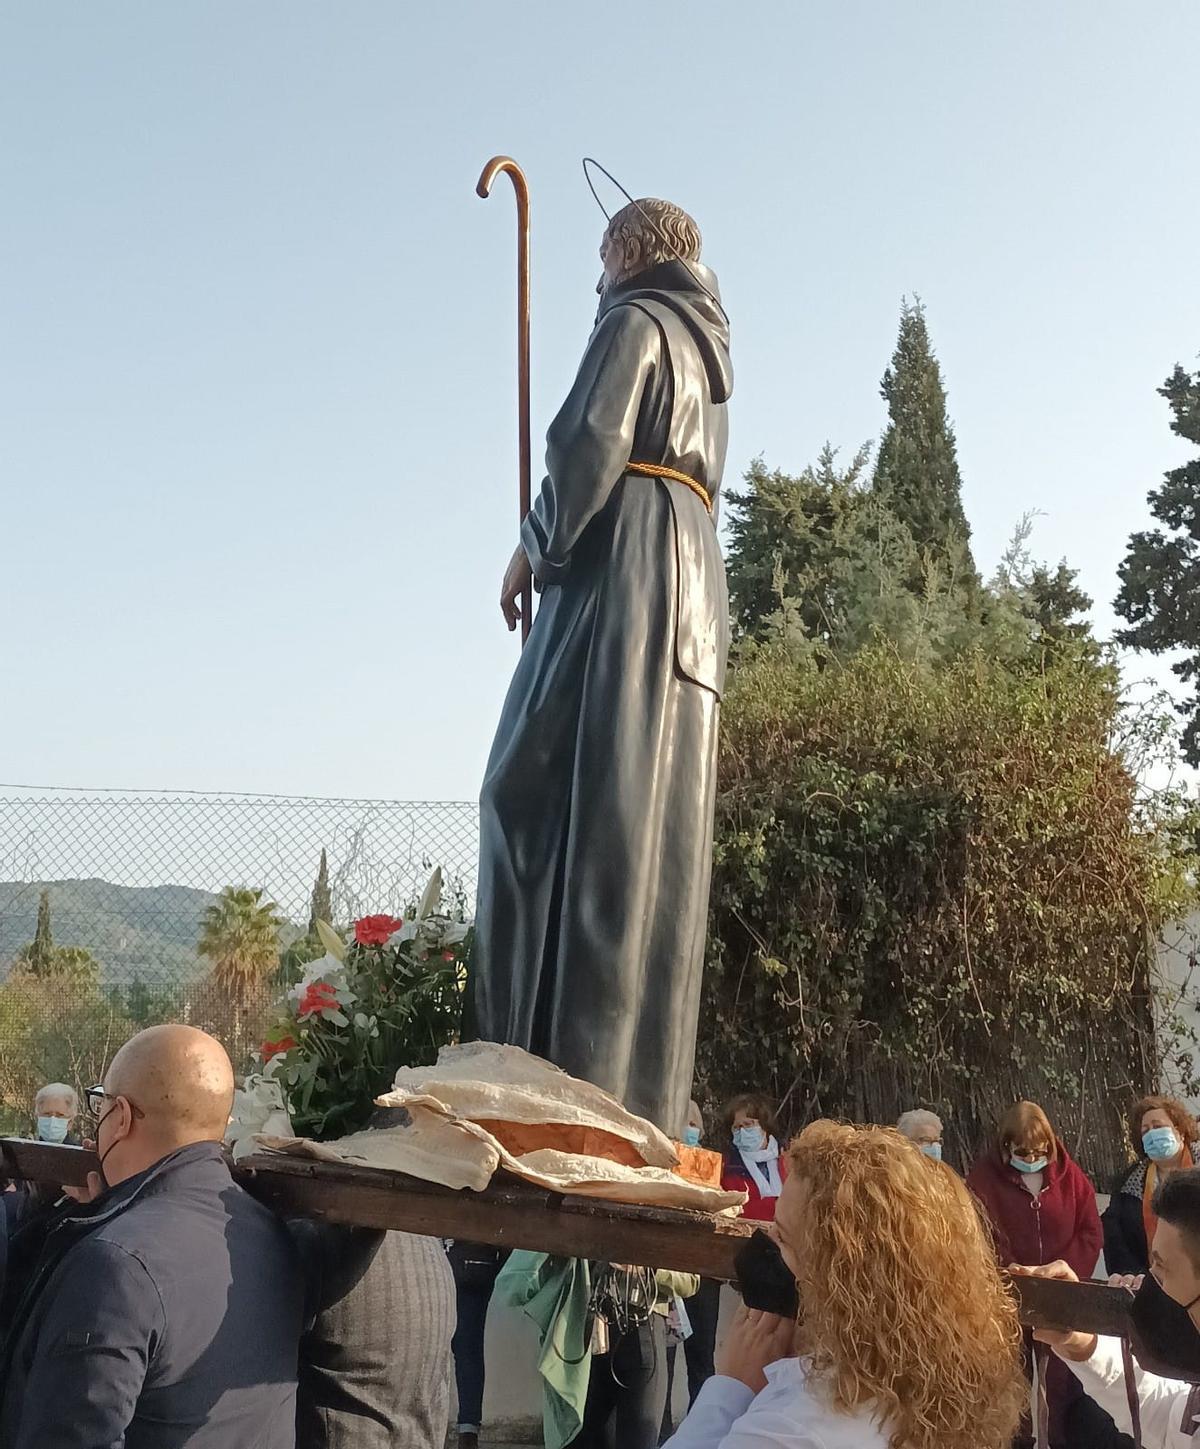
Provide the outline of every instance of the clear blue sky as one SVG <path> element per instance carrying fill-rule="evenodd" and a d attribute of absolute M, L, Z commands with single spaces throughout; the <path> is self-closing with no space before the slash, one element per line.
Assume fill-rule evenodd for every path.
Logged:
<path fill-rule="evenodd" d="M 601 218 L 580 177 L 579 156 L 597 154 L 635 194 L 667 195 L 697 215 L 734 324 L 731 478 L 754 456 L 799 470 L 827 438 L 849 450 L 882 430 L 878 381 L 890 355 L 902 293 L 921 294 L 948 385 L 978 560 L 989 573 L 1021 512 L 1041 508 L 1034 550 L 1076 564 L 1107 632 L 1117 564 L 1163 469 L 1183 456 L 1155 390 L 1177 359 L 1194 366 L 1200 343 L 1194 126 L 1200 10 L 1194 3 L 910 3 L 424 5 L 257 0 L 46 5 L 0 4 L 0 449 L 4 561 L 0 778 L 40 784 L 178 787 L 425 798 L 474 795 L 515 651 L 494 604 L 515 531 L 512 202 L 505 191 L 483 204 L 472 191 L 483 160 L 505 150 L 525 164 L 534 192 L 534 443 L 571 379 L 592 318 Z"/>

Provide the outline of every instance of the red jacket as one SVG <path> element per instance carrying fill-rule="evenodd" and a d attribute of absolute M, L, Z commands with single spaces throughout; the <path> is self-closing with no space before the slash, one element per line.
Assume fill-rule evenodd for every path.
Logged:
<path fill-rule="evenodd" d="M 968 1175 L 966 1183 L 982 1205 L 996 1235 L 997 1254 L 1002 1267 L 1011 1264 L 1036 1265 L 1064 1259 L 1082 1280 L 1093 1277 L 1103 1240 L 1094 1187 L 1059 1142 L 1057 1158 L 1045 1168 L 1042 1192 L 1035 1199 L 1023 1185 L 1019 1171 L 999 1160 L 994 1152 L 978 1160 Z"/>
<path fill-rule="evenodd" d="M 756 1183 L 747 1170 L 737 1151 L 725 1159 L 720 1186 L 725 1190 L 747 1192 L 750 1196 L 741 1211 L 745 1218 L 760 1221 L 774 1221 L 778 1199 L 773 1197 L 763 1198 Z M 787 1157 L 781 1152 L 778 1161 L 781 1183 L 787 1179 Z"/>

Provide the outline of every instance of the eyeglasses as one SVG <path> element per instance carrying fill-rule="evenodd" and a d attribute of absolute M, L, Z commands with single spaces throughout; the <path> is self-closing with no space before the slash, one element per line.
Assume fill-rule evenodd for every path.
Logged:
<path fill-rule="evenodd" d="M 94 1119 L 99 1120 L 105 1102 L 118 1100 L 117 1096 L 108 1094 L 101 1084 L 87 1089 L 84 1095 L 89 1113 Z M 135 1118 L 145 1117 L 143 1111 L 125 1097 L 132 1113 Z"/>
<path fill-rule="evenodd" d="M 1012 1145 L 1010 1149 L 1011 1154 L 1025 1161 L 1035 1161 L 1044 1156 L 1049 1156 L 1049 1147 L 1043 1144 L 1036 1147 L 1024 1147 Z"/>

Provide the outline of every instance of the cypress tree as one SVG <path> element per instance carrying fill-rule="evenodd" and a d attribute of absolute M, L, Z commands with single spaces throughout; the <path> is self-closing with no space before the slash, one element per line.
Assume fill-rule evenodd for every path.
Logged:
<path fill-rule="evenodd" d="M 331 925 L 333 908 L 328 876 L 327 855 L 325 849 L 322 849 L 317 877 L 312 892 L 308 935 L 310 939 L 317 940 L 316 921 L 321 920 Z"/>
<path fill-rule="evenodd" d="M 907 526 L 917 546 L 929 563 L 947 570 L 956 587 L 973 596 L 980 584 L 969 545 L 970 531 L 963 507 L 954 433 L 947 416 L 945 391 L 937 358 L 932 350 L 922 304 L 903 300 L 898 338 L 891 365 L 882 378 L 881 392 L 889 407 L 889 422 L 879 448 L 873 488 L 880 502 Z M 915 577 L 909 584 L 919 592 L 925 581 Z"/>
<path fill-rule="evenodd" d="M 36 927 L 34 939 L 27 952 L 26 959 L 31 972 L 40 976 L 50 975 L 53 970 L 55 962 L 55 951 L 51 929 L 49 891 L 44 889 L 40 894 Z"/>

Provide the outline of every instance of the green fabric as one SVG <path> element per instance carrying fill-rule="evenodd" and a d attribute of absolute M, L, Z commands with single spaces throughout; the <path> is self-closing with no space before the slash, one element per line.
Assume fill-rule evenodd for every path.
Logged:
<path fill-rule="evenodd" d="M 543 1381 L 543 1420 L 545 1449 L 565 1449 L 581 1429 L 587 1395 L 591 1358 L 587 1319 L 591 1293 L 590 1270 L 586 1261 L 553 1257 L 546 1254 L 515 1250 L 496 1279 L 494 1297 L 502 1303 L 519 1308 L 538 1326 L 540 1347 L 537 1369 Z"/>

